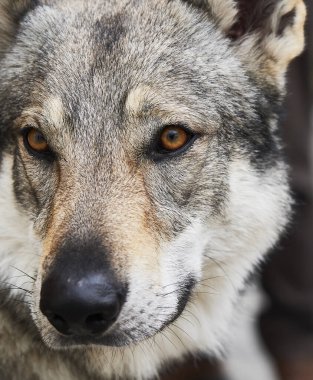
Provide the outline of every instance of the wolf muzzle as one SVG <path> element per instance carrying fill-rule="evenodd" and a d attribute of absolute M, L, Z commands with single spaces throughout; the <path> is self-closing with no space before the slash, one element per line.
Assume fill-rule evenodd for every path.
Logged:
<path fill-rule="evenodd" d="M 58 252 L 58 256 L 48 273 L 42 284 L 40 299 L 40 309 L 50 322 L 61 334 L 69 336 L 98 336 L 105 332 L 117 319 L 119 315 L 126 298 L 126 287 L 121 284 L 116 278 L 105 257 L 107 256 L 105 251 L 101 252 L 98 247 L 96 253 L 93 247 L 78 248 L 70 250 L 66 249 Z"/>

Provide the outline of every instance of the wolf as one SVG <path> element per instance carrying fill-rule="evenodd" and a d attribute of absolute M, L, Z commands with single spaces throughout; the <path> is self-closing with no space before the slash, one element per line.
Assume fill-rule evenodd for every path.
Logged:
<path fill-rule="evenodd" d="M 285 74 L 290 61 L 302 51 L 304 43 L 303 29 L 306 11 L 302 0 L 0 0 L 0 301 L 0 378 L 8 380 L 151 379 L 170 363 L 191 354 L 217 355 L 222 351 L 238 317 L 235 312 L 246 280 L 276 241 L 288 222 L 291 202 L 288 185 L 288 170 L 284 161 L 278 126 L 286 87 Z"/>

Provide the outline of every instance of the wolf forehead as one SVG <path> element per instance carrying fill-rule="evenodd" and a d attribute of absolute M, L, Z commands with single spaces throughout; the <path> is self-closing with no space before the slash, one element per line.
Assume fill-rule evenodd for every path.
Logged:
<path fill-rule="evenodd" d="M 27 17 L 21 28 L 23 32 L 18 39 L 11 56 L 12 70 L 8 67 L 5 74 L 9 76 L 11 89 L 14 82 L 16 91 L 22 86 L 20 98 L 25 105 L 31 101 L 41 103 L 49 91 L 62 96 L 63 103 L 67 105 L 73 118 L 80 109 L 81 113 L 104 114 L 107 110 L 119 115 L 130 90 L 142 83 L 152 85 L 156 88 L 172 90 L 162 94 L 169 101 L 172 96 L 188 102 L 195 100 L 195 108 L 199 99 L 207 99 L 207 87 L 203 83 L 203 74 L 207 75 L 213 92 L 218 87 L 221 94 L 230 81 L 240 77 L 237 69 L 238 64 L 227 49 L 227 43 L 216 29 L 196 13 L 191 17 L 190 12 L 183 12 L 177 4 L 154 3 L 154 12 L 149 11 L 146 2 L 139 2 L 136 8 L 131 4 L 126 5 L 121 2 L 97 2 L 91 6 L 89 2 L 78 2 L 75 8 L 62 5 L 58 8 L 57 3 L 52 7 L 40 7 Z M 123 7 L 123 13 L 118 9 Z"/>

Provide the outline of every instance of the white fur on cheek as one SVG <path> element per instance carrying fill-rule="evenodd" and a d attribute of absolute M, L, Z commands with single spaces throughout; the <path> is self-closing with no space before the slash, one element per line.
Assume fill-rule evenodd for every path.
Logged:
<path fill-rule="evenodd" d="M 5 155 L 2 162 L 0 174 L 0 244 L 0 276 L 1 280 L 9 284 L 1 284 L 1 288 L 5 288 L 12 287 L 12 293 L 17 294 L 26 295 L 25 291 L 16 288 L 20 287 L 27 290 L 32 290 L 32 280 L 27 275 L 34 277 L 36 271 L 38 259 L 39 249 L 38 243 L 33 236 L 32 231 L 32 224 L 25 215 L 20 212 L 13 193 L 12 169 L 13 165 L 13 159 L 10 155 Z M 28 273 L 25 276 L 21 271 Z"/>
<path fill-rule="evenodd" d="M 186 331 L 194 339 L 189 339 L 180 334 L 190 349 L 214 352 L 221 350 L 223 342 L 231 332 L 229 326 L 234 314 L 234 304 L 238 298 L 239 291 L 243 288 L 246 278 L 256 265 L 261 261 L 265 254 L 276 242 L 288 219 L 290 208 L 290 198 L 283 164 L 268 170 L 261 174 L 251 167 L 248 161 L 239 160 L 232 163 L 230 170 L 230 192 L 226 219 L 218 223 L 212 221 L 209 225 L 207 231 L 209 242 L 204 253 L 205 257 L 202 275 L 202 280 L 199 284 L 199 293 L 196 289 L 195 296 L 190 304 L 184 319 L 180 319 L 176 322 L 180 329 Z M 187 318 L 192 320 L 192 325 L 186 323 Z"/>

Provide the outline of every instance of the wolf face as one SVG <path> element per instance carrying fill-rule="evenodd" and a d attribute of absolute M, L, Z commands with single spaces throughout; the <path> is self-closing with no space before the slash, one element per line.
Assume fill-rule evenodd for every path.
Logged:
<path fill-rule="evenodd" d="M 282 160 L 277 128 L 287 65 L 302 50 L 305 9 L 301 0 L 288 0 L 259 2 L 239 0 L 182 1 L 178 0 L 86 1 L 66 0 L 10 1 L 0 0 L 0 34 L 0 146 L 2 160 L 0 178 L 1 199 L 0 248 L 1 278 L 11 284 L 10 297 L 18 297 L 30 304 L 29 310 L 43 340 L 52 349 L 80 350 L 80 358 L 97 373 L 113 376 L 150 377 L 161 363 L 189 352 L 217 352 L 225 336 L 237 296 L 247 276 L 277 239 L 287 220 L 290 206 L 285 166 Z M 17 275 L 18 269 L 32 278 L 30 284 Z M 99 359 L 115 352 L 109 364 L 103 364 Z"/>

